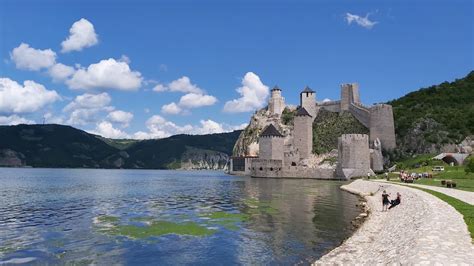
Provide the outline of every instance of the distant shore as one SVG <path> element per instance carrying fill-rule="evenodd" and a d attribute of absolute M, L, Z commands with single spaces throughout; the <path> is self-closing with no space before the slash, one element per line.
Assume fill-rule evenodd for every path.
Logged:
<path fill-rule="evenodd" d="M 461 214 L 448 204 L 441 200 L 425 192 L 418 190 L 392 184 L 379 183 L 370 181 L 356 180 L 350 184 L 342 186 L 341 189 L 365 197 L 370 214 L 366 220 L 356 232 L 340 246 L 336 248 L 315 262 L 314 265 L 348 264 L 348 265 L 364 263 L 369 265 L 378 264 L 424 264 L 445 263 L 461 265 L 470 265 L 474 259 L 474 247 L 466 225 Z M 399 191 L 402 196 L 402 204 L 386 212 L 381 212 L 381 193 L 384 189 L 393 196 Z"/>

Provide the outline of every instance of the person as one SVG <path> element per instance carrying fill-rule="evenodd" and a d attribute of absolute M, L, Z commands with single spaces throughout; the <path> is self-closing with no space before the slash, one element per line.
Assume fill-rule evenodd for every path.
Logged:
<path fill-rule="evenodd" d="M 396 199 L 391 201 L 390 205 L 391 206 L 387 208 L 390 209 L 400 204 L 401 202 L 401 195 L 398 191 L 397 193 L 397 197 Z"/>
<path fill-rule="evenodd" d="M 371 175 L 369 171 L 367 174 L 367 177 L 369 180 Z"/>
<path fill-rule="evenodd" d="M 388 172 L 386 172 L 385 174 L 385 178 L 388 182 L 390 180 L 389 177 Z"/>
<path fill-rule="evenodd" d="M 386 211 L 390 202 L 389 199 L 389 193 L 388 195 L 385 189 L 382 194 L 382 202 L 383 206 L 382 211 Z"/>

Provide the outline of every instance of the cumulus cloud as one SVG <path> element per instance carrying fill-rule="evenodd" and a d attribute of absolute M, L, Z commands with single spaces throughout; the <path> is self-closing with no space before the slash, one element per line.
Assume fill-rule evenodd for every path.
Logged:
<path fill-rule="evenodd" d="M 107 117 L 107 119 L 111 122 L 121 124 L 122 127 L 128 127 L 130 123 L 134 116 L 132 113 L 123 111 L 121 110 L 116 110 L 111 112 L 110 112 Z"/>
<path fill-rule="evenodd" d="M 92 94 L 86 93 L 78 96 L 64 108 L 64 111 L 69 111 L 79 109 L 92 109 L 101 108 L 105 107 L 110 104 L 111 100 L 111 98 L 108 93 L 103 92 L 105 93 L 96 94 Z"/>
<path fill-rule="evenodd" d="M 66 83 L 71 89 L 90 89 L 99 88 L 103 89 L 132 90 L 137 90 L 141 85 L 143 79 L 140 72 L 136 71 L 132 71 L 127 63 L 123 61 L 117 61 L 110 57 L 109 59 L 103 60 L 95 64 L 91 64 L 86 68 L 79 68 Z"/>
<path fill-rule="evenodd" d="M 178 125 L 173 122 L 169 121 L 162 117 L 158 115 L 154 115 L 146 121 L 146 127 L 148 128 L 148 132 L 140 131 L 133 134 L 133 138 L 140 139 L 144 139 L 161 138 L 168 137 L 172 135 L 181 134 L 209 134 L 227 132 L 242 128 L 246 126 L 246 124 L 235 126 L 219 123 L 209 119 L 205 120 L 200 120 L 200 124 L 195 126 L 188 124 L 182 126 Z"/>
<path fill-rule="evenodd" d="M 176 103 L 172 102 L 173 103 L 167 104 L 162 106 L 161 111 L 166 114 L 178 114 L 182 112 L 182 110 Z"/>
<path fill-rule="evenodd" d="M 10 58 L 15 64 L 18 69 L 37 71 L 44 68 L 48 68 L 54 65 L 56 60 L 56 53 L 50 49 L 41 50 L 32 48 L 27 43 L 21 43 L 18 47 L 14 48 L 10 54 Z"/>
<path fill-rule="evenodd" d="M 63 109 L 64 112 L 70 112 L 69 118 L 67 121 L 68 124 L 75 125 L 85 125 L 90 123 L 97 122 L 99 114 L 106 112 L 110 112 L 114 110 L 115 107 L 109 106 L 111 99 L 109 95 L 105 92 L 100 94 L 91 94 L 87 93 L 78 96 Z"/>
<path fill-rule="evenodd" d="M 75 71 L 73 67 L 65 65 L 61 63 L 58 63 L 49 68 L 48 72 L 51 77 L 52 77 L 54 81 L 63 81 L 70 77 L 70 76 L 74 74 Z"/>
<path fill-rule="evenodd" d="M 93 24 L 87 20 L 83 18 L 79 19 L 81 20 L 74 22 L 69 31 L 70 35 L 61 44 L 62 48 L 61 52 L 66 53 L 72 51 L 80 51 L 84 48 L 90 47 L 98 43 L 98 37 L 95 31 Z"/>
<path fill-rule="evenodd" d="M 152 89 L 157 92 L 169 91 L 173 92 L 194 93 L 200 94 L 204 93 L 204 91 L 194 84 L 192 84 L 190 79 L 186 76 L 184 76 L 180 78 L 171 82 L 166 85 L 162 84 L 158 84 Z"/>
<path fill-rule="evenodd" d="M 8 78 L 0 78 L 0 113 L 28 113 L 37 111 L 47 105 L 55 102 L 61 98 L 55 90 L 48 90 L 42 85 L 33 81 L 29 80 L 24 81 L 23 86 L 15 81 Z"/>
<path fill-rule="evenodd" d="M 260 79 L 255 73 L 251 72 L 247 72 L 242 80 L 242 86 L 235 90 L 242 96 L 240 98 L 225 102 L 224 111 L 233 113 L 240 112 L 246 112 L 253 111 L 266 105 L 269 92 L 269 87 L 263 84 Z"/>
<path fill-rule="evenodd" d="M 112 123 L 111 123 L 107 121 L 103 121 L 99 123 L 96 126 L 95 130 L 91 131 L 90 132 L 90 133 L 102 136 L 103 137 L 115 139 L 119 139 L 128 138 L 130 137 L 127 133 L 119 129 L 113 127 Z"/>
<path fill-rule="evenodd" d="M 365 17 L 361 17 L 361 16 L 349 13 L 346 13 L 345 18 L 345 19 L 349 25 L 353 23 L 353 22 L 362 27 L 369 29 L 373 28 L 378 22 L 369 20 L 369 15 L 368 13 Z"/>
<path fill-rule="evenodd" d="M 189 108 L 196 108 L 205 106 L 209 106 L 214 104 L 217 102 L 217 98 L 213 96 L 195 93 L 188 93 L 180 98 L 180 100 L 178 104 L 182 107 Z"/>
<path fill-rule="evenodd" d="M 9 116 L 0 116 L 0 125 L 10 125 L 27 124 L 34 124 L 35 122 L 31 120 L 21 117 L 17 115 L 13 115 Z"/>

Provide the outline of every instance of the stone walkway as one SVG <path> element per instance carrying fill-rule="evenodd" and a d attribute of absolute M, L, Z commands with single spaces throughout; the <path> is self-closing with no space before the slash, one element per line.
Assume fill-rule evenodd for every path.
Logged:
<path fill-rule="evenodd" d="M 370 265 L 382 264 L 433 265 L 474 265 L 474 247 L 466 225 L 461 214 L 448 204 L 434 196 L 422 191 L 388 183 L 358 180 L 340 188 L 365 196 L 370 212 L 369 217 L 359 229 L 353 235 L 340 246 L 316 261 L 313 265 L 353 265 L 357 264 Z M 402 203 L 388 212 L 381 212 L 381 194 L 384 189 L 394 198 L 399 191 L 402 196 Z"/>
<path fill-rule="evenodd" d="M 474 192 L 465 191 L 457 189 L 448 188 L 425 185 L 415 184 L 410 184 L 404 183 L 404 185 L 412 186 L 429 189 L 435 191 L 439 192 L 458 199 L 472 205 L 474 205 Z M 377 180 L 375 181 L 382 182 L 387 182 L 389 181 L 383 180 Z"/>

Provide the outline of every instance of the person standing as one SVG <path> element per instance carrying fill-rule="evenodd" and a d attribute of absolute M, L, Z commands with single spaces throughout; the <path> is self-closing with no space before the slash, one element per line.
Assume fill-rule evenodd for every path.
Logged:
<path fill-rule="evenodd" d="M 388 206 L 390 202 L 389 199 L 389 193 L 388 195 L 385 189 L 382 194 L 382 202 L 383 206 L 382 207 L 382 211 L 386 211 L 388 210 Z"/>

